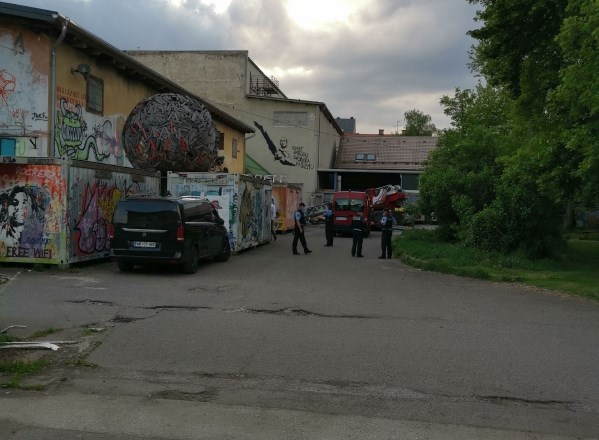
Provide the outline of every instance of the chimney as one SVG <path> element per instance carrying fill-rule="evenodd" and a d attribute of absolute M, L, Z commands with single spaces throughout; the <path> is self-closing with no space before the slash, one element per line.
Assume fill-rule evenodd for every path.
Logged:
<path fill-rule="evenodd" d="M 383 136 L 384 134 L 384 129 L 379 129 L 379 136 Z"/>

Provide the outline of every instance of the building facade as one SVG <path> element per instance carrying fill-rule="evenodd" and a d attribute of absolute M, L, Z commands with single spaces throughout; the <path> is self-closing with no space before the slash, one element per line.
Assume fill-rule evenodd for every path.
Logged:
<path fill-rule="evenodd" d="M 333 168 L 336 152 L 342 132 L 324 103 L 320 102 L 289 99 L 282 91 L 274 78 L 268 78 L 249 57 L 247 51 L 126 51 L 129 55 L 225 111 L 233 115 L 256 130 L 255 135 L 248 136 L 246 143 L 246 152 L 253 169 L 263 170 L 266 174 L 286 176 L 287 183 L 300 185 L 303 190 L 304 201 L 308 203 L 318 189 L 318 168 Z"/>
<path fill-rule="evenodd" d="M 200 98 L 128 56 L 118 49 L 73 23 L 58 12 L 0 2 L 0 261 L 49 264 L 67 264 L 76 261 L 109 256 L 110 248 L 107 232 L 115 205 L 122 197 L 135 194 L 160 194 L 160 176 L 150 170 L 133 169 L 122 142 L 122 130 L 130 112 L 145 98 L 161 93 L 187 95 L 201 102 Z M 242 171 L 245 135 L 255 129 L 208 103 L 204 103 L 218 131 L 223 133 L 224 166 Z M 237 158 L 226 148 L 235 145 Z M 147 145 L 149 155 L 153 146 Z"/>

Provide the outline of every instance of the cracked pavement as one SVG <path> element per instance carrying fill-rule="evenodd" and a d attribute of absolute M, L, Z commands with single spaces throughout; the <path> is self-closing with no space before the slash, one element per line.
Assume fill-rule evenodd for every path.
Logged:
<path fill-rule="evenodd" d="M 310 226 L 307 235 L 312 255 L 291 256 L 291 235 L 280 235 L 278 241 L 234 256 L 226 263 L 204 262 L 196 275 L 183 275 L 172 269 L 145 268 L 121 274 L 114 263 L 89 264 L 66 272 L 35 272 L 13 268 L 0 270 L 7 280 L 0 287 L 0 324 L 27 324 L 27 330 L 15 329 L 14 334 L 28 334 L 51 327 L 64 329 L 63 335 L 80 339 L 80 347 L 60 348 L 65 355 L 83 356 L 89 367 L 59 363 L 29 381 L 46 384 L 45 392 L 5 391 L 0 402 L 0 438 L 80 438 L 81 433 L 94 439 L 141 438 L 473 438 L 599 438 L 599 306 L 595 303 L 533 291 L 522 286 L 492 283 L 420 271 L 393 260 L 377 261 L 380 237 L 377 232 L 364 241 L 364 259 L 350 256 L 351 239 L 338 237 L 332 248 L 323 248 L 324 229 Z"/>

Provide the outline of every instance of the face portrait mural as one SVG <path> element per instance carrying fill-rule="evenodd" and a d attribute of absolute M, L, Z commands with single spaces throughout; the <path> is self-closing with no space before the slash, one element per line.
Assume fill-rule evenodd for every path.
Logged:
<path fill-rule="evenodd" d="M 29 237 L 34 237 L 43 234 L 45 212 L 50 202 L 50 197 L 47 191 L 40 187 L 27 185 L 28 186 L 16 186 L 9 190 L 0 193 L 0 241 L 6 246 L 16 247 L 24 244 L 24 238 Z"/>

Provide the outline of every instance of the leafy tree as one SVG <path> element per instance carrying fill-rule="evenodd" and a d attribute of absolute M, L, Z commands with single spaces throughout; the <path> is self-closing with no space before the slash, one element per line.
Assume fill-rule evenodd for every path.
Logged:
<path fill-rule="evenodd" d="M 432 136 L 437 130 L 432 121 L 431 117 L 416 109 L 412 109 L 404 113 L 404 117 L 406 124 L 404 135 L 409 136 Z"/>
<path fill-rule="evenodd" d="M 555 38 L 565 17 L 568 0 L 467 0 L 472 4 L 478 4 L 484 7 L 477 12 L 476 20 L 483 23 L 481 27 L 467 33 L 478 41 L 471 54 L 472 67 L 481 73 L 490 85 L 504 88 L 523 106 L 525 111 L 539 114 L 544 111 L 547 91 L 555 87 L 559 80 L 559 70 L 562 64 L 562 55 Z"/>
<path fill-rule="evenodd" d="M 550 95 L 550 100 L 554 105 L 553 110 L 559 117 L 564 129 L 562 136 L 566 149 L 575 159 L 572 173 L 580 180 L 581 192 L 587 205 L 593 205 L 599 201 L 599 92 L 599 31 L 599 3 L 595 0 L 570 0 L 567 10 L 568 15 L 564 21 L 559 34 L 556 39 L 564 56 L 564 64 L 560 72 L 561 82 Z"/>
<path fill-rule="evenodd" d="M 420 198 L 423 212 L 436 212 L 440 233 L 444 239 L 454 239 L 460 237 L 473 215 L 492 202 L 495 198 L 496 186 L 503 169 L 501 164 L 497 160 L 506 147 L 503 142 L 509 127 L 505 126 L 511 103 L 506 94 L 493 87 L 478 85 L 475 91 L 457 89 L 453 98 L 445 96 L 441 101 L 445 108 L 445 113 L 451 117 L 453 128 L 445 130 L 440 134 L 438 146 L 430 155 L 426 168 L 419 179 Z"/>

